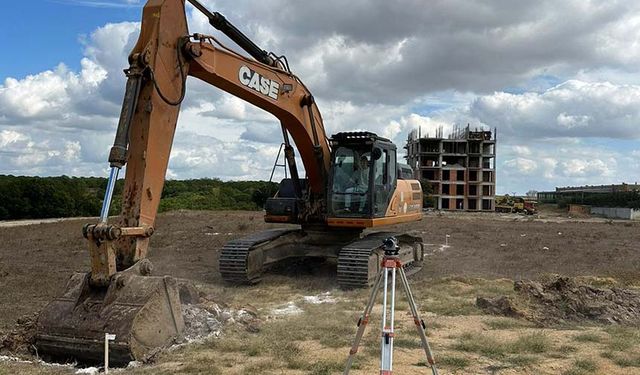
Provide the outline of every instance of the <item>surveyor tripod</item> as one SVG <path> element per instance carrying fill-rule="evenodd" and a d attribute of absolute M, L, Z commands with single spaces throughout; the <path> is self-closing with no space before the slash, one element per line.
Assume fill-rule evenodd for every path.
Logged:
<path fill-rule="evenodd" d="M 381 361 L 380 370 L 380 375 L 392 375 L 394 324 L 396 277 L 398 273 L 406 295 L 416 328 L 421 339 L 421 343 L 426 355 L 427 361 L 431 367 L 433 375 L 438 375 L 438 373 L 430 346 L 425 333 L 426 325 L 419 315 L 412 292 L 409 286 L 408 280 L 399 257 L 399 248 L 396 237 L 389 237 L 383 241 L 384 256 L 381 265 L 381 270 L 377 276 L 367 304 L 364 311 L 357 324 L 358 328 L 344 371 L 344 375 L 348 375 L 370 317 L 371 312 L 375 303 L 381 284 L 384 280 L 384 287 L 382 314 Z M 390 303 L 389 310 L 387 304 L 387 297 L 389 293 L 389 274 L 391 274 Z M 386 322 L 389 317 L 389 323 Z"/>

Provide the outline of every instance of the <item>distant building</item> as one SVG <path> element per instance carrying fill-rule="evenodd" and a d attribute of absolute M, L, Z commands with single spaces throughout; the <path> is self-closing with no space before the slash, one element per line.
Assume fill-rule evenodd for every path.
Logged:
<path fill-rule="evenodd" d="M 495 194 L 496 172 L 495 168 L 496 146 L 495 132 L 479 129 L 471 130 L 468 125 L 463 128 L 457 128 L 444 139 L 443 130 L 441 126 L 431 138 L 428 133 L 423 136 L 420 129 L 416 129 L 409 134 L 406 146 L 407 152 L 407 163 L 414 169 L 415 177 L 424 183 L 423 189 L 432 191 L 434 208 L 446 210 L 495 211 Z"/>
<path fill-rule="evenodd" d="M 637 182 L 634 184 L 625 184 L 627 183 L 608 185 L 590 185 L 580 186 L 556 187 L 555 191 L 537 192 L 537 199 L 539 203 L 557 203 L 560 198 L 568 201 L 579 202 L 584 201 L 585 197 L 596 194 L 606 194 L 622 192 L 640 191 L 640 186 Z"/>

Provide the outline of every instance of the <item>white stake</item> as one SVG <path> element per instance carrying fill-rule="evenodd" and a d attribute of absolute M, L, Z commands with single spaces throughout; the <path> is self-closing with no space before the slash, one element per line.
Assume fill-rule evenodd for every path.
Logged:
<path fill-rule="evenodd" d="M 104 349 L 104 373 L 108 375 L 109 363 L 109 341 L 114 341 L 117 335 L 113 334 L 105 333 Z"/>
<path fill-rule="evenodd" d="M 445 246 L 449 247 L 447 246 L 449 246 L 448 244 L 448 240 L 450 236 L 449 234 L 446 234 L 445 239 Z"/>

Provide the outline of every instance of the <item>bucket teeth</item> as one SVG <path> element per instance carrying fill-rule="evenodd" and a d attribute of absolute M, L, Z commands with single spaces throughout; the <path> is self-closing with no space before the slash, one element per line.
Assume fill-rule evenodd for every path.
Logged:
<path fill-rule="evenodd" d="M 181 336 L 184 327 L 177 284 L 172 277 L 163 277 L 116 274 L 106 289 L 94 288 L 89 285 L 89 273 L 76 273 L 71 277 L 63 294 L 48 304 L 43 310 L 38 318 L 36 329 L 36 346 L 38 354 L 58 360 L 74 360 L 84 363 L 102 362 L 104 358 L 104 341 L 106 333 L 115 334 L 116 338 L 109 344 L 111 365 L 124 365 L 133 360 L 144 360 L 161 348 L 169 345 Z"/>

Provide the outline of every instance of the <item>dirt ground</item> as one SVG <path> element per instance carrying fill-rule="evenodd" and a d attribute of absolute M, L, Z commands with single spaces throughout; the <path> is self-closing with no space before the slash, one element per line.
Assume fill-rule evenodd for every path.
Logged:
<path fill-rule="evenodd" d="M 424 295 L 422 310 L 439 328 L 432 331 L 436 355 L 444 352 L 449 359 L 441 373 L 559 373 L 570 374 L 593 373 L 640 373 L 640 357 L 622 361 L 620 356 L 640 350 L 640 339 L 632 338 L 632 347 L 620 352 L 606 350 L 616 338 L 604 326 L 582 327 L 600 339 L 573 342 L 568 339 L 578 328 L 543 330 L 519 324 L 492 331 L 492 318 L 473 307 L 476 295 L 510 291 L 514 280 L 547 278 L 550 274 L 596 278 L 621 285 L 640 286 L 640 223 L 587 218 L 583 219 L 569 218 L 558 212 L 548 212 L 535 218 L 508 214 L 428 213 L 421 222 L 401 225 L 394 229 L 414 231 L 422 235 L 430 253 L 422 270 L 410 279 L 418 300 Z M 279 226 L 264 224 L 260 212 L 208 212 L 178 211 L 160 215 L 152 241 L 150 258 L 155 267 L 154 273 L 195 280 L 225 303 L 239 306 L 252 303 L 268 320 L 269 309 L 305 295 L 331 292 L 340 302 L 326 307 L 327 311 L 347 312 L 348 321 L 356 318 L 367 293 L 338 291 L 335 281 L 335 266 L 329 262 L 317 264 L 293 261 L 269 271 L 259 287 L 231 287 L 223 284 L 217 269 L 218 253 L 224 242 L 257 230 Z M 89 270 L 88 256 L 80 229 L 88 219 L 21 225 L 0 226 L 0 335 L 15 326 L 17 319 L 36 313 L 61 291 L 72 272 Z M 192 350 L 183 349 L 162 357 L 157 364 L 130 371 L 137 373 L 194 373 L 207 372 L 196 366 L 194 371 L 175 366 L 175 362 L 198 361 L 215 357 L 222 374 L 252 372 L 247 364 L 266 359 L 261 355 L 249 356 L 242 350 L 216 349 L 203 344 Z M 508 359 L 520 354 L 507 350 L 496 357 L 479 350 L 464 350 L 464 340 L 469 335 L 491 336 L 498 341 L 519 340 L 520 336 L 543 331 L 550 350 L 523 354 L 526 358 L 540 356 L 536 361 Z M 303 337 L 296 341 L 297 349 L 309 357 L 308 362 L 325 363 L 328 359 L 343 361 L 352 336 L 350 331 L 340 349 Z M 329 365 L 326 370 L 283 364 L 274 353 L 265 357 L 273 362 L 271 369 L 267 366 L 254 373 L 300 374 L 305 373 L 327 374 L 341 371 Z M 414 365 L 421 360 L 420 349 L 410 346 L 397 354 L 397 373 L 428 373 L 426 368 L 418 369 Z M 46 368 L 0 361 L 0 373 L 24 372 L 29 368 L 41 372 Z M 368 357 L 369 363 L 352 373 L 370 373 L 377 368 L 377 355 Z M 552 356 L 543 353 L 563 353 L 562 346 L 579 347 L 579 356 Z M 580 360 L 595 357 L 596 372 Z M 66 373 L 67 369 L 46 369 L 51 373 Z M 306 312 L 319 308 L 302 304 Z M 260 340 L 260 332 L 246 340 Z M 456 303 L 460 304 L 460 314 L 456 314 Z M 443 246 L 447 234 L 449 247 Z"/>

